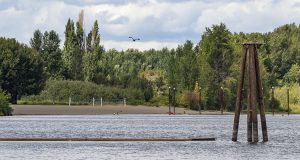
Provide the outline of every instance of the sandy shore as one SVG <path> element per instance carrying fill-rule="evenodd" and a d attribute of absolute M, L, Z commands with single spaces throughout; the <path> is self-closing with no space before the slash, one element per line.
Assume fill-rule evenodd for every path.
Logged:
<path fill-rule="evenodd" d="M 137 106 L 125 105 L 127 106 L 119 105 L 111 105 L 95 106 L 81 105 L 77 106 L 57 105 L 11 105 L 14 110 L 13 115 L 92 115 L 115 114 L 168 114 L 169 108 L 165 106 L 160 107 L 142 106 Z M 193 114 L 195 115 L 200 113 L 197 111 L 190 110 L 183 108 L 176 108 L 176 114 Z M 204 111 L 206 112 L 202 112 L 202 114 L 220 114 L 220 112 L 212 111 Z M 173 112 L 173 108 L 171 108 L 172 113 Z"/>

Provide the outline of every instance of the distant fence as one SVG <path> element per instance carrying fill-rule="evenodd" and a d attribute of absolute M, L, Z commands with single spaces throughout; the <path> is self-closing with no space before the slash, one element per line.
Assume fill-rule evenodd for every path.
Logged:
<path fill-rule="evenodd" d="M 73 97 L 69 97 L 67 105 L 68 104 L 69 106 L 74 105 L 88 105 L 97 106 L 101 106 L 101 107 L 106 104 L 123 104 L 121 105 L 126 106 L 127 101 L 126 98 L 118 99 L 106 99 L 101 97 L 99 98 L 91 97 L 93 98 L 84 99 L 80 99 Z"/>

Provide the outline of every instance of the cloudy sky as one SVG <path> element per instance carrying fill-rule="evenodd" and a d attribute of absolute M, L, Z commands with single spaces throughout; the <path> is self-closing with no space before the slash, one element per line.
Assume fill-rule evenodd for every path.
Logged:
<path fill-rule="evenodd" d="M 114 48 L 119 50 L 130 48 L 137 48 L 142 50 L 151 48 L 174 47 L 185 42 L 187 40 L 191 40 L 195 43 L 199 42 L 201 35 L 205 30 L 205 27 L 209 27 L 213 24 L 225 23 L 232 32 L 268 32 L 281 25 L 288 23 L 300 24 L 300 0 L 50 0 L 0 0 L 0 36 L 16 38 L 19 41 L 28 44 L 34 30 L 39 29 L 43 32 L 47 30 L 54 30 L 59 33 L 61 40 L 64 41 L 64 31 L 66 22 L 69 17 L 76 21 L 81 10 L 84 10 L 85 16 L 85 31 L 89 32 L 95 19 L 100 23 L 101 44 L 107 49 Z M 141 37 L 141 41 L 133 43 L 127 36 Z"/>

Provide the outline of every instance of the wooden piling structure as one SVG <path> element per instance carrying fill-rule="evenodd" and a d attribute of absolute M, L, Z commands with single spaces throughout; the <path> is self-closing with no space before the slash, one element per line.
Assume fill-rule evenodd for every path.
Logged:
<path fill-rule="evenodd" d="M 262 132 L 264 142 L 268 141 L 266 122 L 264 107 L 263 96 L 263 92 L 261 79 L 259 67 L 258 54 L 258 49 L 261 44 L 257 43 L 243 43 L 243 50 L 241 58 L 241 62 L 239 82 L 238 83 L 237 94 L 235 110 L 235 115 L 234 119 L 233 130 L 232 141 L 237 141 L 238 131 L 239 122 L 242 102 L 243 96 L 242 98 L 242 93 L 244 82 L 246 67 L 247 65 L 248 85 L 248 96 L 247 117 L 247 138 L 248 142 L 258 142 L 258 133 L 257 110 L 256 105 L 258 102 L 258 107 L 260 114 L 261 118 Z"/>

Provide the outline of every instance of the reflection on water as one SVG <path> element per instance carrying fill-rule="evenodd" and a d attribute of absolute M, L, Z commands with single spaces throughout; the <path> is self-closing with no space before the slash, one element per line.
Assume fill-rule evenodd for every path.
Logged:
<path fill-rule="evenodd" d="M 213 142 L 0 142 L 0 160 L 13 159 L 72 159 L 257 159 L 300 159 L 300 116 L 267 116 L 267 121 L 269 137 L 270 142 L 251 145 L 246 142 L 246 116 L 241 116 L 238 141 L 237 143 L 231 142 L 233 116 L 190 116 L 178 115 L 174 116 L 162 115 L 120 115 L 116 116 L 104 115 L 99 116 L 26 116 L 0 117 L 0 137 L 79 137 L 124 138 L 170 138 L 209 137 L 214 137 L 218 139 Z M 261 133 L 259 133 L 261 142 Z"/>

